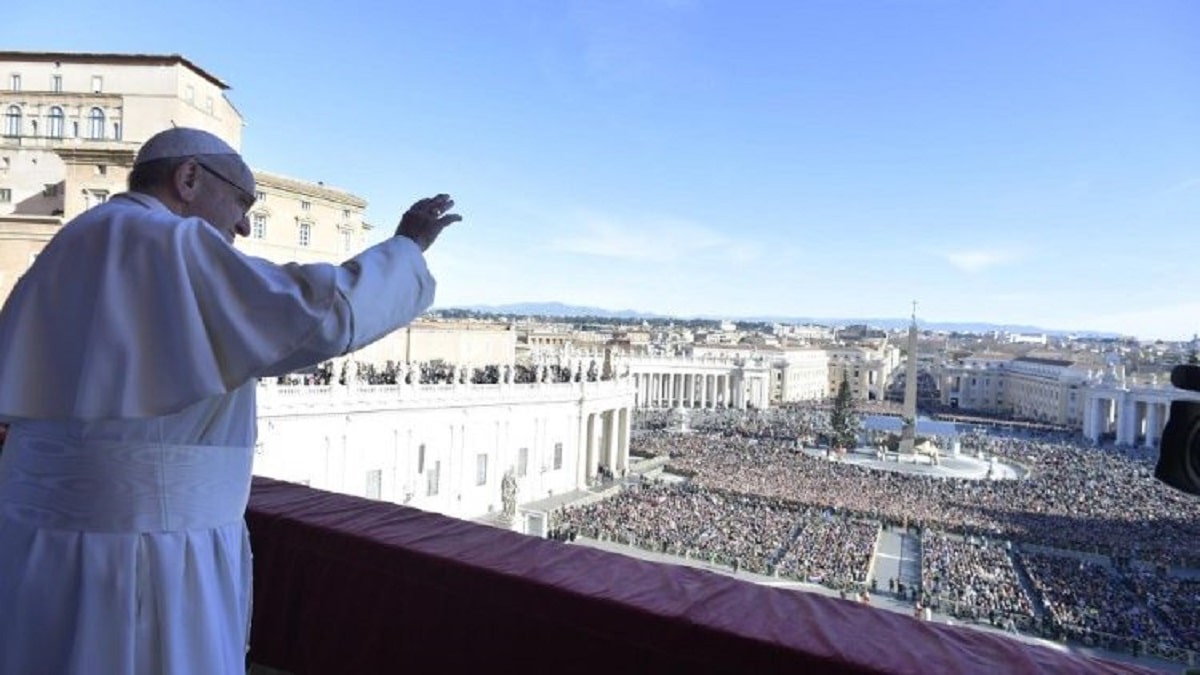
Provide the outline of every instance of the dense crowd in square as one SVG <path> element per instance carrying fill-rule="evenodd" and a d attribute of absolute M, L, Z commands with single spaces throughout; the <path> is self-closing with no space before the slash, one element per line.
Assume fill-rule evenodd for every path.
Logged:
<path fill-rule="evenodd" d="M 1200 576 L 1200 503 L 1154 481 L 1146 454 L 1094 447 L 1068 431 L 1013 430 L 1001 424 L 960 435 L 961 452 L 1021 464 L 1030 474 L 1021 480 L 970 480 L 874 470 L 801 452 L 799 446 L 828 435 L 828 405 L 798 405 L 767 410 L 641 411 L 631 450 L 641 456 L 669 456 L 668 470 L 687 479 L 685 486 L 643 485 L 610 500 L 563 513 L 564 522 L 597 536 L 723 562 L 738 561 L 743 568 L 840 588 L 867 587 L 879 527 L 898 526 L 922 535 L 922 586 L 914 597 L 939 612 L 1002 627 L 1015 627 L 1049 636 L 1130 651 L 1200 649 L 1197 626 Z"/>

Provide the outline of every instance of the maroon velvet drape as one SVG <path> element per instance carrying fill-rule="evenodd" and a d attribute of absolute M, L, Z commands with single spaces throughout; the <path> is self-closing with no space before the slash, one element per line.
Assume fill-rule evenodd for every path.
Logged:
<path fill-rule="evenodd" d="M 577 674 L 857 673 L 1144 672 L 1120 664 L 1091 660 L 977 631 L 922 622 L 907 616 L 819 595 L 761 586 L 702 570 L 642 561 L 607 552 L 530 537 L 401 506 L 331 493 L 256 477 L 247 516 L 255 559 L 255 588 L 251 660 L 300 675 L 333 674 L 555 672 Z"/>

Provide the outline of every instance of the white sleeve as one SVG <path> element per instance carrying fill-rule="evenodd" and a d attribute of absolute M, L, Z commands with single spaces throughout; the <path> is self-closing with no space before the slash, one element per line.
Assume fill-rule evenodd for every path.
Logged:
<path fill-rule="evenodd" d="M 357 350 L 408 324 L 433 303 L 436 283 L 427 268 L 422 252 L 412 240 L 404 237 L 393 237 L 370 248 L 335 268 L 335 292 L 330 309 L 318 326 L 297 349 L 263 371 L 264 376 L 280 375 L 320 363 L 334 357 Z"/>

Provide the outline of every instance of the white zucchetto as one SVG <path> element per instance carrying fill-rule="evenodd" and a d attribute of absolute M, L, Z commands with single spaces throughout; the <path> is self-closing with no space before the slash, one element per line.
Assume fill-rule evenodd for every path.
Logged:
<path fill-rule="evenodd" d="M 253 174 L 236 150 L 218 136 L 203 130 L 184 127 L 175 127 L 157 133 L 145 142 L 135 157 L 134 166 L 155 160 L 192 157 L 202 157 L 207 161 L 201 162 L 211 170 L 215 170 L 226 180 L 236 185 L 250 196 L 255 194 L 255 183 Z"/>
<path fill-rule="evenodd" d="M 176 127 L 155 134 L 141 147 L 134 161 L 135 166 L 146 162 L 160 159 L 190 157 L 200 155 L 240 155 L 237 151 L 224 141 L 212 133 L 194 128 Z"/>

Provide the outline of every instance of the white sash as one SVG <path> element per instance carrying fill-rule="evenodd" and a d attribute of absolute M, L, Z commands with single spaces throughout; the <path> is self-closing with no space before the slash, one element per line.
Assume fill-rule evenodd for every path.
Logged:
<path fill-rule="evenodd" d="M 218 446 L 158 444 L 143 441 L 123 442 L 79 439 L 32 434 L 15 424 L 10 430 L 0 458 L 0 515 L 36 527 L 78 531 L 135 533 L 176 531 L 219 527 L 243 519 L 249 495 L 253 453 L 251 448 Z"/>

